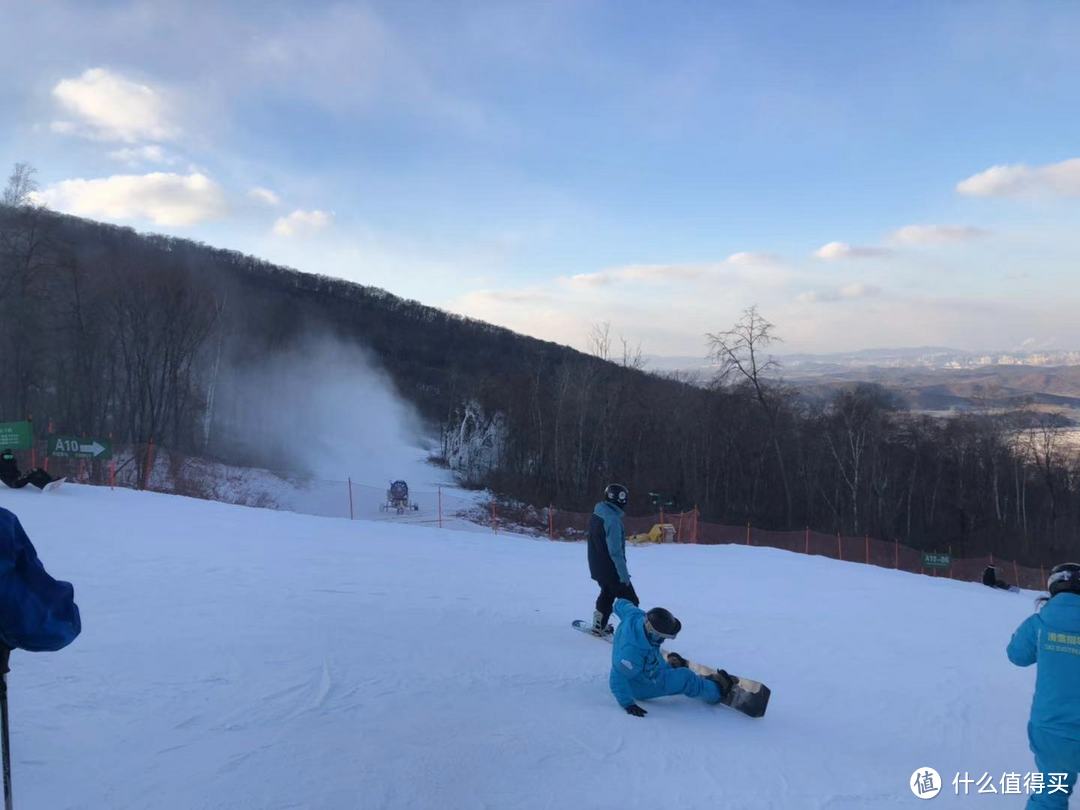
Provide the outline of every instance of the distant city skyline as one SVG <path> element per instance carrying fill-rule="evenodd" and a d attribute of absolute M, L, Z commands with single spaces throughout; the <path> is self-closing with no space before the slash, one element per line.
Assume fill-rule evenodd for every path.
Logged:
<path fill-rule="evenodd" d="M 0 0 L 9 38 L 0 54 L 0 157 L 5 171 L 20 160 L 38 168 L 38 201 L 60 211 L 203 241 L 311 272 L 335 275 L 581 349 L 598 321 L 649 355 L 704 357 L 706 333 L 726 329 L 753 303 L 774 323 L 785 353 L 848 352 L 866 348 L 942 345 L 965 351 L 1065 351 L 1080 346 L 1076 270 L 1080 265 L 1080 48 L 1080 5 L 1017 2 L 880 4 L 765 2 L 752 4 L 615 2 L 327 3 L 20 2 Z"/>

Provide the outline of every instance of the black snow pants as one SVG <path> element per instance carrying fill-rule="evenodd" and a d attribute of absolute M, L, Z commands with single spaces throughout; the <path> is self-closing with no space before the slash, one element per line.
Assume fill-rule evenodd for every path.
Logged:
<path fill-rule="evenodd" d="M 601 627 L 606 626 L 610 617 L 615 599 L 623 598 L 632 602 L 635 606 L 639 606 L 639 599 L 631 583 L 624 584 L 617 581 L 613 583 L 599 583 L 601 590 L 596 602 L 595 607 L 602 615 Z"/>

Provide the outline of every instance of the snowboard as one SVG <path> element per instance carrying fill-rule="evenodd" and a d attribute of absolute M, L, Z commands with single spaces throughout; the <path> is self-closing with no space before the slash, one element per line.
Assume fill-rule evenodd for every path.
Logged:
<path fill-rule="evenodd" d="M 601 639 L 611 643 L 613 638 L 614 633 L 612 628 L 611 632 L 599 635 L 592 630 L 592 622 L 579 619 L 572 622 L 572 626 L 576 629 L 592 637 Z M 611 624 L 607 626 L 611 629 Z"/>
<path fill-rule="evenodd" d="M 750 717 L 757 718 L 764 716 L 771 696 L 771 691 L 769 687 L 757 681 L 727 673 L 735 682 L 733 686 L 721 699 L 721 703 Z M 670 666 L 686 666 L 701 677 L 708 677 L 717 673 L 717 669 L 689 661 L 677 653 L 661 650 Z M 598 635 L 592 631 L 592 622 L 578 619 L 571 623 L 574 628 L 594 638 L 598 638 L 613 644 L 613 633 Z"/>
<path fill-rule="evenodd" d="M 721 698 L 721 703 L 750 717 L 757 718 L 764 716 L 771 696 L 771 689 L 762 683 L 743 677 L 727 673 L 734 681 L 734 686 Z M 672 666 L 686 666 L 701 677 L 708 677 L 717 673 L 717 669 L 692 662 L 673 652 L 666 652 L 665 657 Z"/>
<path fill-rule="evenodd" d="M 66 478 L 62 477 L 45 485 L 41 490 L 42 493 L 55 491 L 55 490 L 59 489 L 66 480 Z"/>

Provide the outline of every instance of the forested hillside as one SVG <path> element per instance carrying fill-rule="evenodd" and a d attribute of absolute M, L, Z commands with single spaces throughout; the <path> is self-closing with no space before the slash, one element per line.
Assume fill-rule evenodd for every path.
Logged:
<path fill-rule="evenodd" d="M 684 507 L 698 506 L 709 520 L 771 528 L 803 528 L 869 535 L 962 554 L 991 551 L 1033 562 L 1052 561 L 1075 549 L 1080 516 L 1079 467 L 1056 422 L 975 414 L 946 420 L 914 417 L 899 409 L 884 390 L 868 384 L 837 393 L 826 403 L 811 404 L 761 372 L 773 327 L 752 311 L 731 331 L 714 335 L 713 346 L 731 374 L 707 384 L 644 373 L 628 358 L 609 360 L 610 342 L 597 338 L 588 354 L 399 298 L 383 290 L 281 267 L 231 251 L 66 216 L 18 203 L 0 209 L 0 421 L 33 417 L 36 431 L 110 436 L 118 443 L 146 443 L 239 463 L 265 463 L 256 446 L 240 441 L 252 392 L 237 384 L 238 376 L 279 354 L 300 349 L 314 334 L 363 347 L 444 443 L 463 475 L 504 495 L 536 504 L 588 509 L 605 483 L 614 479 L 630 486 L 636 512 L 648 509 L 647 492 L 662 492 Z M 335 426 L 303 423 L 297 432 L 331 432 Z M 273 398 L 273 385 L 256 395 Z"/>

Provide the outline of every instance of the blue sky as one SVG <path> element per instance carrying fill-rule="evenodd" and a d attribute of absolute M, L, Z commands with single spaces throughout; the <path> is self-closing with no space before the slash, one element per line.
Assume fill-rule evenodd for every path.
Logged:
<path fill-rule="evenodd" d="M 7 42 L 0 56 L 0 160 L 37 166 L 41 201 L 55 208 L 238 249 L 309 271 L 338 275 L 580 348 L 592 324 L 602 321 L 650 354 L 701 355 L 705 332 L 727 328 L 745 307 L 756 303 L 795 352 L 935 344 L 969 349 L 1080 348 L 1076 270 L 1080 253 L 1080 48 L 1080 6 L 1064 2 L 686 3 L 624 2 L 160 3 L 0 2 Z"/>

